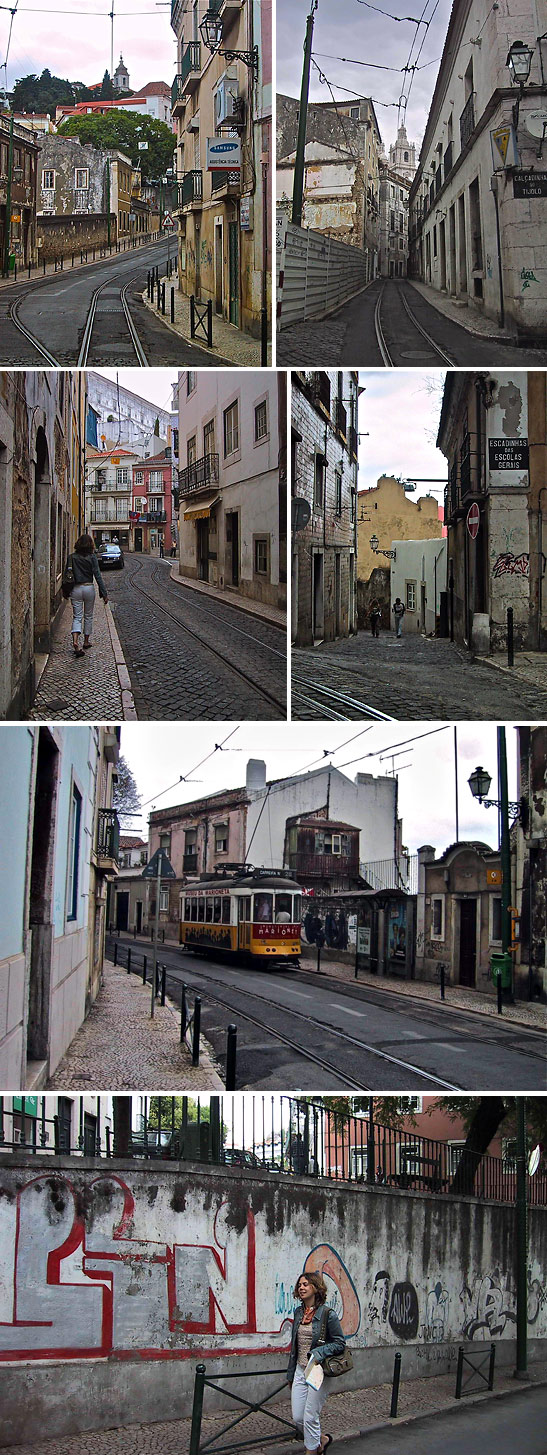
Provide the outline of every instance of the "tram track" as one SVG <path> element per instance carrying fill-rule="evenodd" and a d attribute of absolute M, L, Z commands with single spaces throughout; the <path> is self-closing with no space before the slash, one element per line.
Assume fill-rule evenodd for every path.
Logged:
<path fill-rule="evenodd" d="M 127 297 L 127 291 L 137 279 L 137 274 L 118 289 L 109 278 L 95 290 L 92 296 L 86 320 L 80 351 L 77 362 L 77 367 L 83 367 L 87 365 L 92 344 L 93 335 L 97 320 L 97 310 L 100 299 L 107 289 L 114 286 L 116 294 L 120 300 L 128 332 L 137 361 L 140 366 L 147 366 L 148 360 L 131 314 Z"/>
<path fill-rule="evenodd" d="M 281 711 L 279 695 L 271 692 L 240 667 L 236 665 L 197 631 L 188 626 L 182 615 L 172 610 L 156 595 L 148 590 L 138 579 L 145 567 L 136 561 L 133 566 L 131 583 L 137 591 L 154 605 L 154 609 L 170 620 L 191 639 L 198 644 L 201 650 L 207 652 L 249 687 L 274 709 L 276 717 L 284 717 L 285 713 Z M 257 647 L 275 657 L 281 657 L 286 663 L 286 653 L 277 648 L 272 647 L 248 631 L 231 624 L 230 631 L 231 635 L 240 636 L 254 643 Z M 165 583 L 165 568 L 158 567 L 151 574 L 151 579 L 164 589 Z M 209 617 L 218 626 L 218 614 L 206 607 L 200 601 L 199 610 L 202 617 Z"/>
<path fill-rule="evenodd" d="M 387 340 L 382 317 L 382 303 L 387 290 L 384 283 L 378 295 L 374 312 L 374 327 L 376 339 L 383 363 L 387 367 L 404 367 L 407 361 L 406 355 L 412 352 L 412 336 L 409 341 L 405 339 L 404 352 L 399 344 L 397 357 L 397 349 L 392 342 Z M 395 293 L 398 303 L 402 305 L 413 328 L 427 344 L 433 356 L 429 363 L 437 363 L 441 362 L 451 368 L 455 367 L 455 361 L 434 339 L 418 320 L 402 288 L 397 287 Z M 425 356 L 419 362 L 427 363 Z M 425 353 L 421 347 L 418 352 Z M 394 296 L 391 290 L 390 299 Z"/>
<path fill-rule="evenodd" d="M 389 722 L 394 722 L 394 718 L 374 708 L 368 704 L 343 692 L 337 691 L 297 675 L 292 674 L 292 699 L 299 701 L 308 706 L 312 706 L 321 711 L 321 715 L 329 718 L 348 721 L 347 712 L 337 709 L 337 703 L 340 708 L 351 709 L 370 719 Z M 306 688 L 306 692 L 293 690 L 295 685 L 301 688 Z"/>

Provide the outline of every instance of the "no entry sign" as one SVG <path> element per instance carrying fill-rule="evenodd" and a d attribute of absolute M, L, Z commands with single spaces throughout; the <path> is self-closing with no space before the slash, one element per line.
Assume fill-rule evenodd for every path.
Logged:
<path fill-rule="evenodd" d="M 466 525 L 467 523 L 467 529 L 471 539 L 475 539 L 478 533 L 480 522 L 480 514 L 478 505 L 475 501 L 468 510 Z"/>

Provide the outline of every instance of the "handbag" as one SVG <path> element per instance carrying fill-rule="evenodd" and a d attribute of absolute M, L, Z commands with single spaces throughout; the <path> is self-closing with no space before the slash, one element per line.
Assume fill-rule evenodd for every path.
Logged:
<path fill-rule="evenodd" d="M 354 1367 L 351 1351 L 346 1347 L 342 1353 L 328 1356 L 320 1363 L 325 1377 L 339 1377 L 351 1371 Z M 323 1311 L 318 1344 L 325 1344 L 329 1310 L 326 1307 Z"/>
<path fill-rule="evenodd" d="M 71 562 L 71 558 L 69 558 L 65 567 L 62 579 L 61 588 L 62 594 L 65 599 L 68 599 L 71 595 L 72 590 L 75 584 L 75 580 L 73 568 Z"/>

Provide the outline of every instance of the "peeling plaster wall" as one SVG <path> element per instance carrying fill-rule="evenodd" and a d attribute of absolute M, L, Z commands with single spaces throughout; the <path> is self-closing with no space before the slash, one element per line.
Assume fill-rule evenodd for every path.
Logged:
<path fill-rule="evenodd" d="M 497 376 L 492 394 L 492 402 L 487 412 L 487 452 L 489 501 L 489 529 L 488 550 L 490 590 L 491 644 L 494 649 L 505 646 L 507 612 L 508 606 L 513 608 L 516 642 L 524 646 L 528 627 L 529 603 L 529 570 L 530 566 L 528 505 L 529 473 L 527 467 L 494 469 L 488 460 L 493 441 L 521 442 L 526 448 L 528 441 L 527 377 L 525 372 L 509 372 Z"/>
<path fill-rule="evenodd" d="M 394 1347 L 404 1347 L 405 1374 L 410 1377 L 453 1367 L 459 1340 L 500 1343 L 499 1357 L 512 1358 L 515 1333 L 514 1216 L 512 1207 L 375 1188 L 338 1187 L 285 1176 L 199 1166 L 139 1168 L 129 1163 L 98 1164 L 52 1158 L 47 1170 L 27 1158 L 3 1158 L 0 1236 L 2 1275 L 0 1282 L 0 1339 L 4 1369 L 4 1443 L 60 1434 L 118 1424 L 180 1417 L 189 1413 L 196 1357 L 205 1358 L 209 1374 L 255 1368 L 263 1356 L 281 1370 L 286 1366 L 295 1279 L 304 1266 L 324 1269 L 331 1305 L 337 1310 L 354 1354 L 355 1368 L 345 1387 L 359 1387 L 390 1376 Z M 547 1224 L 544 1210 L 530 1210 L 528 1320 L 533 1341 L 547 1333 L 547 1305 L 544 1282 Z"/>

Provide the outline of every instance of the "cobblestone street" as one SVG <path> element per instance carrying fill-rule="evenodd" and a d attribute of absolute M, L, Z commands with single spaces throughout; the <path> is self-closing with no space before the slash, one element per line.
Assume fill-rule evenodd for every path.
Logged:
<path fill-rule="evenodd" d="M 79 658 L 74 657 L 71 632 L 72 616 L 70 601 L 66 601 L 56 621 L 49 656 L 42 673 L 29 717 L 33 720 L 132 720 L 136 716 L 129 678 L 109 605 L 104 605 L 97 593 L 93 621 L 92 648 Z"/>
<path fill-rule="evenodd" d="M 286 630 L 244 612 L 224 600 L 220 603 L 194 588 L 186 588 L 172 580 L 169 560 L 127 555 L 125 570 L 109 577 L 109 591 L 114 617 L 128 666 L 139 719 L 271 719 L 285 716 L 286 682 Z"/>
<path fill-rule="evenodd" d="M 547 683 L 539 670 L 517 659 L 513 670 L 500 670 L 491 662 L 476 660 L 448 640 L 425 637 L 408 633 L 397 639 L 394 633 L 384 631 L 375 639 L 369 631 L 360 631 L 357 635 L 320 645 L 312 649 L 294 649 L 292 656 L 292 715 L 293 719 L 322 718 L 326 707 L 336 708 L 336 694 L 341 693 L 356 701 L 339 703 L 341 715 L 349 720 L 366 716 L 367 707 L 399 720 L 543 720 L 547 711 Z"/>

